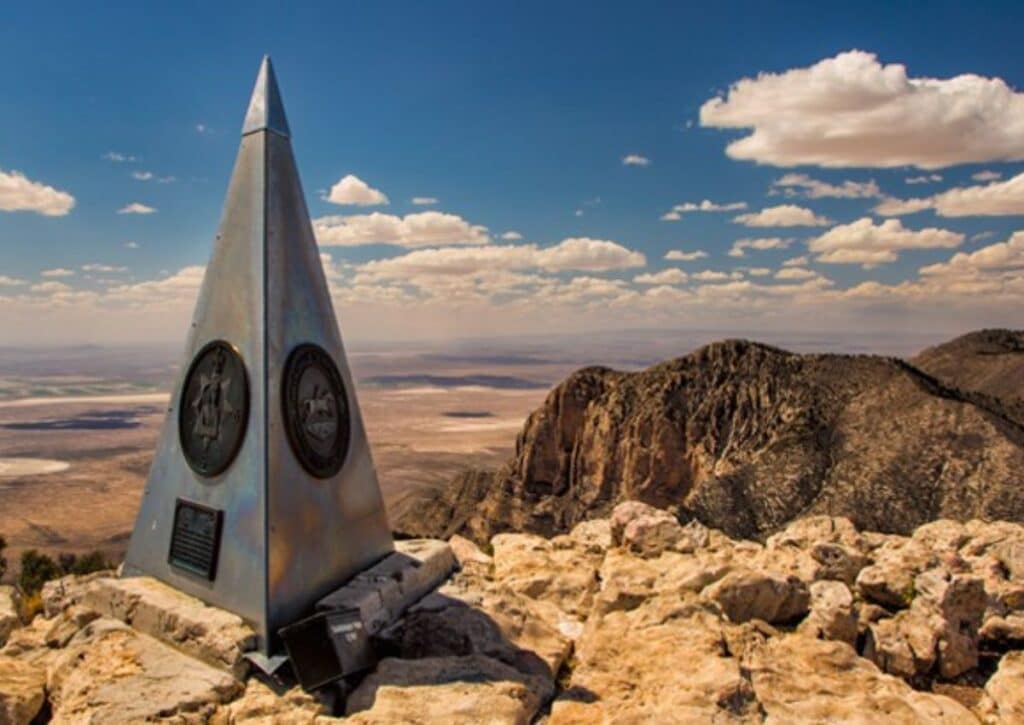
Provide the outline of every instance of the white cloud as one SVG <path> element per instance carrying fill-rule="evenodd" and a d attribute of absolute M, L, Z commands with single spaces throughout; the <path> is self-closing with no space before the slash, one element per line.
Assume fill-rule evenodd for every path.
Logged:
<path fill-rule="evenodd" d="M 697 250 L 690 252 L 679 250 L 670 250 L 665 254 L 664 259 L 671 261 L 694 261 L 708 256 L 707 252 L 701 250 Z"/>
<path fill-rule="evenodd" d="M 134 162 L 138 159 L 135 156 L 113 151 L 109 151 L 103 155 L 103 159 L 116 163 Z"/>
<path fill-rule="evenodd" d="M 154 179 L 154 173 L 147 171 L 135 171 L 131 174 L 134 179 L 142 181 L 146 181 Z"/>
<path fill-rule="evenodd" d="M 20 279 L 12 277 L 6 275 L 0 274 L 0 286 L 23 286 L 29 283 L 25 280 Z"/>
<path fill-rule="evenodd" d="M 919 184 L 925 184 L 939 182 L 943 180 L 943 175 L 933 173 L 931 174 L 905 178 L 904 180 L 906 184 L 914 185 Z"/>
<path fill-rule="evenodd" d="M 882 201 L 875 209 L 876 213 L 886 216 L 894 216 L 908 214 L 932 208 L 939 216 L 948 217 L 1014 215 L 1024 214 L 1024 172 L 1004 181 L 994 181 L 988 184 L 963 187 L 955 187 L 929 197 L 903 200 L 889 198 Z"/>
<path fill-rule="evenodd" d="M 41 183 L 32 181 L 18 171 L 5 172 L 0 168 L 0 211 L 30 211 L 46 216 L 63 216 L 69 213 L 75 204 L 75 199 L 71 194 Z"/>
<path fill-rule="evenodd" d="M 136 214 L 145 215 L 157 212 L 157 209 L 138 202 L 133 202 L 123 207 L 116 212 L 119 214 Z"/>
<path fill-rule="evenodd" d="M 983 273 L 1014 273 L 1019 280 L 1024 272 L 1024 231 L 1016 231 L 1007 241 L 987 246 L 970 253 L 959 252 L 952 256 L 948 262 L 926 266 L 920 269 L 921 274 L 928 277 L 976 277 Z"/>
<path fill-rule="evenodd" d="M 737 269 L 751 276 L 759 277 L 770 276 L 772 273 L 772 269 L 765 267 L 741 267 Z"/>
<path fill-rule="evenodd" d="M 69 277 L 75 275 L 75 271 L 67 268 L 54 268 L 52 269 L 43 270 L 40 275 L 45 278 L 58 278 Z"/>
<path fill-rule="evenodd" d="M 706 282 L 715 282 L 731 280 L 740 280 L 743 276 L 742 272 L 736 271 L 729 273 L 721 271 L 709 270 L 705 270 L 692 275 L 694 280 Z"/>
<path fill-rule="evenodd" d="M 816 254 L 816 260 L 820 262 L 843 264 L 860 264 L 866 269 L 898 260 L 898 251 L 912 249 L 951 248 L 959 246 L 965 238 L 963 234 L 936 228 L 927 228 L 915 231 L 904 227 L 899 220 L 889 219 L 876 225 L 871 218 L 865 217 L 848 224 L 838 225 L 808 242 L 808 248 Z"/>
<path fill-rule="evenodd" d="M 902 64 L 881 65 L 874 54 L 853 50 L 821 61 L 812 66 L 745 78 L 733 84 L 726 95 L 708 100 L 700 109 L 702 126 L 752 129 L 752 133 L 727 145 L 727 154 L 733 158 L 783 166 L 810 164 L 831 167 L 895 167 L 911 165 L 930 170 L 957 164 L 1024 159 L 1024 94 L 1017 93 L 1001 79 L 967 74 L 948 79 L 910 78 Z"/>
<path fill-rule="evenodd" d="M 622 158 L 623 165 L 642 166 L 648 166 L 652 162 L 647 158 L 638 154 L 629 154 Z"/>
<path fill-rule="evenodd" d="M 577 208 L 573 214 L 577 217 L 581 217 L 585 214 L 583 209 Z"/>
<path fill-rule="evenodd" d="M 371 206 L 378 205 L 387 205 L 389 201 L 386 195 L 377 189 L 371 187 L 355 175 L 348 174 L 331 187 L 330 191 L 324 199 L 329 202 L 341 205 Z"/>
<path fill-rule="evenodd" d="M 47 281 L 34 284 L 29 288 L 31 292 L 42 294 L 51 294 L 71 291 L 73 289 L 70 286 L 64 283 L 55 281 Z"/>
<path fill-rule="evenodd" d="M 124 244 L 125 248 L 132 249 L 138 249 L 140 246 L 137 242 L 133 241 L 129 241 Z"/>
<path fill-rule="evenodd" d="M 727 255 L 733 257 L 741 257 L 745 256 L 745 250 L 752 249 L 761 251 L 775 249 L 785 249 L 789 247 L 793 240 L 777 237 L 771 237 L 769 238 L 743 238 L 735 241 Z"/>
<path fill-rule="evenodd" d="M 782 264 L 783 267 L 801 266 L 805 266 L 809 264 L 809 258 L 805 255 L 795 257 L 785 260 Z"/>
<path fill-rule="evenodd" d="M 523 235 L 517 231 L 512 230 L 504 232 L 501 236 L 501 240 L 512 241 L 517 241 L 522 239 Z"/>
<path fill-rule="evenodd" d="M 208 126 L 203 123 L 196 123 L 195 128 L 196 132 L 202 135 L 203 134 L 211 133 L 213 131 Z"/>
<path fill-rule="evenodd" d="M 687 202 L 675 205 L 670 211 L 661 216 L 661 220 L 668 221 L 678 221 L 683 214 L 695 212 L 716 212 L 735 211 L 742 210 L 747 208 L 747 204 L 743 202 L 718 203 L 705 199 L 698 203 L 691 202 Z"/>
<path fill-rule="evenodd" d="M 433 197 L 412 197 L 412 204 L 419 206 L 428 206 L 435 205 L 440 202 L 437 198 Z"/>
<path fill-rule="evenodd" d="M 127 271 L 127 267 L 121 266 L 115 266 L 99 263 L 90 263 L 88 264 L 82 265 L 81 269 L 86 272 L 99 273 L 117 273 Z"/>
<path fill-rule="evenodd" d="M 808 269 L 794 266 L 790 266 L 779 270 L 775 273 L 774 278 L 781 280 L 799 280 L 810 279 L 818 277 L 817 273 Z"/>
<path fill-rule="evenodd" d="M 772 189 L 782 189 L 787 196 L 801 195 L 808 198 L 871 198 L 881 196 L 881 192 L 876 182 L 872 180 L 865 182 L 843 181 L 840 185 L 836 185 L 813 179 L 805 174 L 790 173 L 783 176 L 772 183 Z"/>
<path fill-rule="evenodd" d="M 797 205 L 785 204 L 763 209 L 758 212 L 743 214 L 736 217 L 731 221 L 751 227 L 782 227 L 805 226 L 825 226 L 833 223 L 828 218 L 817 215 L 811 210 Z"/>
<path fill-rule="evenodd" d="M 655 273 L 642 274 L 634 277 L 633 282 L 637 284 L 646 285 L 668 285 L 685 283 L 689 277 L 683 270 L 676 268 L 668 268 Z"/>
<path fill-rule="evenodd" d="M 407 215 L 403 217 L 376 212 L 364 215 L 320 217 L 312 222 L 318 243 L 323 246 L 358 246 L 378 243 L 409 247 L 445 246 L 454 245 L 486 245 L 491 241 L 486 227 L 471 224 L 457 215 L 434 211 L 426 211 Z"/>
<path fill-rule="evenodd" d="M 990 170 L 985 170 L 972 174 L 971 178 L 976 181 L 981 182 L 987 182 L 997 180 L 1002 178 L 1002 173 Z"/>

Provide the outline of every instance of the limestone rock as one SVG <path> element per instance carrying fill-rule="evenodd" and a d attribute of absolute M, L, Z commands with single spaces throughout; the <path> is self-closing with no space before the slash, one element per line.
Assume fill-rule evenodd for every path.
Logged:
<path fill-rule="evenodd" d="M 1024 651 L 1013 651 L 1003 656 L 996 672 L 988 681 L 985 686 L 986 693 L 992 700 L 996 708 L 1000 722 L 1011 723 L 1024 722 Z"/>
<path fill-rule="evenodd" d="M 40 667 L 9 656 L 0 656 L 0 723 L 9 723 L 13 725 L 28 725 L 40 711 L 45 701 L 46 671 Z"/>
<path fill-rule="evenodd" d="M 20 619 L 18 609 L 18 599 L 16 591 L 13 586 L 0 585 L 0 647 L 3 647 L 12 631 L 20 624 Z"/>
<path fill-rule="evenodd" d="M 47 685 L 55 721 L 119 723 L 175 718 L 180 722 L 202 722 L 212 714 L 217 706 L 231 699 L 241 691 L 241 685 L 226 673 L 189 657 L 154 639 L 139 633 L 117 620 L 102 618 L 87 624 L 59 655 L 47 674 Z"/>
<path fill-rule="evenodd" d="M 241 697 L 216 709 L 210 720 L 210 725 L 313 725 L 322 716 L 329 715 L 325 706 L 312 696 L 295 687 L 281 695 L 277 694 L 257 679 L 253 678 L 248 681 Z"/>
<path fill-rule="evenodd" d="M 800 518 L 790 523 L 781 531 L 767 538 L 767 546 L 773 549 L 792 546 L 809 551 L 816 543 L 837 544 L 862 552 L 867 549 L 867 542 L 848 518 L 823 515 L 817 515 Z"/>
<path fill-rule="evenodd" d="M 592 519 L 578 523 L 570 532 L 569 536 L 572 540 L 589 552 L 596 553 L 603 556 L 604 552 L 612 546 L 611 522 L 607 519 Z"/>
<path fill-rule="evenodd" d="M 616 506 L 611 515 L 610 524 L 612 544 L 623 547 L 633 553 L 645 557 L 656 557 L 666 550 L 678 547 L 682 550 L 692 551 L 696 542 L 691 541 L 675 516 L 666 511 L 660 510 L 639 501 L 627 501 Z"/>
<path fill-rule="evenodd" d="M 757 618 L 771 623 L 792 621 L 807 612 L 810 602 L 810 595 L 806 584 L 795 577 L 784 578 L 760 571 L 740 570 L 731 572 L 704 590 L 701 596 L 717 603 L 731 622 L 738 623 Z"/>
<path fill-rule="evenodd" d="M 558 548 L 550 541 L 531 534 L 499 534 L 492 539 L 494 577 L 511 590 L 532 598 L 550 602 L 572 616 L 582 617 L 589 611 L 598 582 L 596 566 L 592 558 L 574 548 Z"/>
<path fill-rule="evenodd" d="M 852 594 L 845 584 L 837 581 L 818 581 L 810 584 L 810 614 L 800 625 L 799 630 L 812 636 L 821 638 L 841 641 L 851 645 L 855 644 L 858 632 L 858 618 Z"/>
<path fill-rule="evenodd" d="M 525 725 L 530 722 L 543 703 L 551 697 L 553 690 L 547 679 L 532 677 L 482 654 L 463 657 L 430 657 L 421 659 L 403 660 L 390 658 L 382 660 L 374 671 L 364 679 L 346 701 L 347 722 L 363 725 L 401 723 L 451 723 L 455 725 L 475 725 L 479 723 L 512 723 Z"/>
<path fill-rule="evenodd" d="M 489 576 L 493 562 L 491 557 L 486 554 L 473 542 L 459 535 L 453 535 L 448 543 L 459 567 L 463 571 L 483 576 Z"/>
<path fill-rule="evenodd" d="M 100 571 L 85 575 L 70 575 L 46 582 L 41 591 L 41 597 L 43 604 L 43 611 L 46 617 L 54 617 L 63 609 L 74 604 L 82 603 L 85 597 L 92 589 L 97 580 L 112 578 L 115 573 L 111 571 Z"/>
<path fill-rule="evenodd" d="M 162 640 L 208 664 L 221 668 L 240 677 L 249 669 L 242 655 L 255 646 L 255 633 L 240 617 L 225 610 L 210 606 L 151 577 L 133 577 L 124 579 L 100 578 L 94 580 L 81 598 L 85 605 L 106 616 L 113 617 L 131 625 L 137 630 Z"/>
<path fill-rule="evenodd" d="M 938 562 L 936 554 L 918 541 L 901 539 L 887 542 L 872 552 L 874 563 L 861 570 L 856 580 L 856 587 L 861 596 L 866 599 L 888 607 L 907 608 L 915 597 L 914 580 L 916 576 L 927 569 L 934 567 Z"/>
<path fill-rule="evenodd" d="M 954 725 L 978 722 L 973 714 L 956 701 L 944 696 L 913 691 L 903 680 L 881 673 L 871 662 L 858 656 L 852 648 L 844 643 L 786 635 L 767 640 L 764 645 L 753 650 L 745 665 L 749 670 L 754 693 L 769 722 L 829 723 L 838 722 L 863 723 L 943 723 Z"/>

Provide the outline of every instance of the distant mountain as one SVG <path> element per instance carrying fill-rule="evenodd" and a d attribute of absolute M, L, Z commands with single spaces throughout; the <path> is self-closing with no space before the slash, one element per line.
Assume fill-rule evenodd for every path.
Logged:
<path fill-rule="evenodd" d="M 999 398 L 947 384 L 900 359 L 866 355 L 796 354 L 753 342 L 734 340 L 710 344 L 689 355 L 631 374 L 598 367 L 580 370 L 553 389 L 542 406 L 529 416 L 517 440 L 515 456 L 499 471 L 468 471 L 394 521 L 396 530 L 407 534 L 445 536 L 458 532 L 480 541 L 507 530 L 553 534 L 567 531 L 580 520 L 606 515 L 619 500 L 638 499 L 742 537 L 765 537 L 799 516 L 817 513 L 847 516 L 860 528 L 906 534 L 925 522 L 944 517 L 963 520 L 975 517 L 1024 521 L 1024 426 Z"/>
<path fill-rule="evenodd" d="M 915 366 L 951 386 L 999 398 L 1012 413 L 1018 422 L 1024 423 L 1024 330 L 987 329 L 970 333 L 940 345 L 925 350 L 911 360 Z"/>

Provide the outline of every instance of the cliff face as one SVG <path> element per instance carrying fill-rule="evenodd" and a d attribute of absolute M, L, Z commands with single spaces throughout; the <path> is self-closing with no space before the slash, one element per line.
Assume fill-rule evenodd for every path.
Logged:
<path fill-rule="evenodd" d="M 1024 425 L 996 398 L 951 387 L 900 360 L 873 356 L 801 355 L 746 341 L 724 341 L 634 374 L 593 367 L 577 371 L 552 391 L 542 407 L 530 415 L 517 439 L 516 455 L 498 472 L 469 471 L 397 523 L 397 529 L 411 534 L 445 536 L 460 532 L 480 542 L 503 530 L 557 534 L 587 518 L 606 515 L 617 502 L 634 498 L 700 521 L 737 537 L 765 537 L 800 515 L 819 513 L 848 517 L 859 527 L 901 534 L 935 518 L 1024 520 Z"/>
<path fill-rule="evenodd" d="M 988 329 L 969 333 L 941 345 L 926 349 L 911 361 L 915 366 L 951 386 L 1000 399 L 1017 421 L 1024 424 L 1024 330 Z"/>

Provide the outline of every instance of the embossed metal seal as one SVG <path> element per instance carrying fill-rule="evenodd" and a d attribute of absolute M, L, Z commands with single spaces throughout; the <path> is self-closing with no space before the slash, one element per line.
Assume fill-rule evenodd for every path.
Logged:
<path fill-rule="evenodd" d="M 241 445 L 247 425 L 249 409 L 249 391 L 244 363 L 238 353 L 229 343 L 217 340 L 205 345 L 194 358 L 186 375 L 179 403 L 179 436 L 184 457 L 193 471 L 205 477 L 213 477 L 225 471 L 234 459 Z"/>
<path fill-rule="evenodd" d="M 301 344 L 293 350 L 286 363 L 283 380 L 282 403 L 286 430 L 292 448 L 298 460 L 309 473 L 319 478 L 327 478 L 337 473 L 343 465 L 349 449 L 351 424 L 346 392 L 340 374 L 330 355 L 320 347 L 310 344 Z"/>

